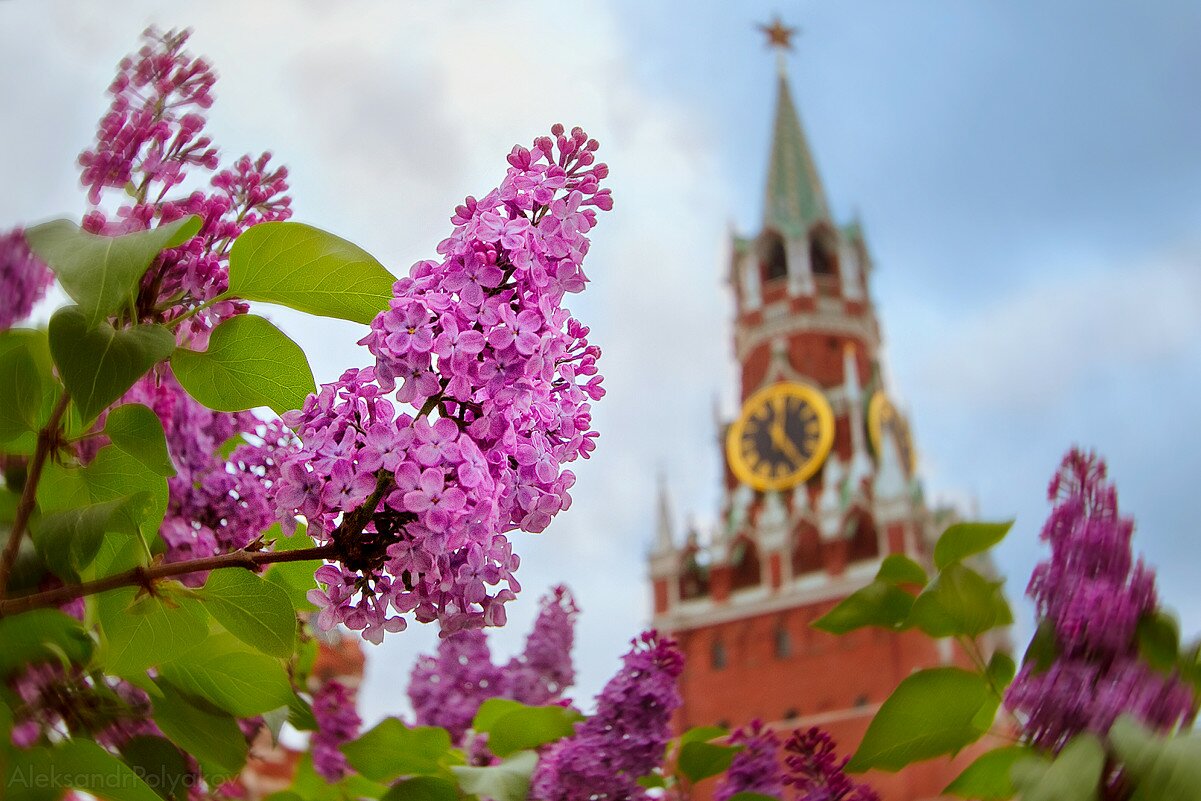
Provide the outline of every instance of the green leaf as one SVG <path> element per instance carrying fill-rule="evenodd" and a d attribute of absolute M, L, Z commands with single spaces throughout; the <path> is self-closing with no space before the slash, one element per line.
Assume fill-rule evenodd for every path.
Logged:
<path fill-rule="evenodd" d="M 310 704 L 304 699 L 294 693 L 288 704 L 289 715 L 288 720 L 289 724 L 299 731 L 315 731 L 318 727 Z"/>
<path fill-rule="evenodd" d="M 510 713 L 526 708 L 524 704 L 514 700 L 502 698 L 489 698 L 484 701 L 478 709 L 473 720 L 471 728 L 478 732 L 488 732 L 499 719 Z"/>
<path fill-rule="evenodd" d="M 355 740 L 347 743 L 341 747 L 350 764 L 365 777 L 373 781 L 388 782 L 400 776 L 429 775 L 442 773 L 441 761 L 451 747 L 450 736 L 446 730 L 436 727 L 424 727 L 408 728 L 397 718 L 387 718 Z"/>
<path fill-rule="evenodd" d="M 315 383 L 307 359 L 299 346 L 264 318 L 246 314 L 227 319 L 211 331 L 208 349 L 203 352 L 180 349 L 172 356 L 171 365 L 179 382 L 192 397 L 211 409 L 228 412 L 241 411 L 265 405 L 278 413 L 300 408 L 308 394 L 315 392 Z"/>
<path fill-rule="evenodd" d="M 914 602 L 908 622 L 933 637 L 964 635 L 973 637 L 995 627 L 1012 624 L 1012 617 L 1002 590 L 1003 582 L 990 582 L 977 572 L 961 564 L 953 563 L 941 571 Z"/>
<path fill-rule="evenodd" d="M 294 694 L 287 674 L 280 660 L 248 649 L 229 634 L 216 634 L 170 661 L 161 664 L 160 674 L 165 680 L 187 692 L 200 697 L 238 717 L 250 717 L 287 705 Z"/>
<path fill-rule="evenodd" d="M 947 667 L 920 671 L 907 677 L 884 703 L 871 722 L 857 751 L 848 764 L 849 771 L 860 772 L 873 768 L 894 772 L 914 762 L 945 754 L 953 754 L 980 737 L 982 733 L 973 726 L 973 719 L 991 693 L 982 675 L 957 668 Z"/>
<path fill-rule="evenodd" d="M 522 708 L 504 714 L 483 731 L 489 732 L 488 746 L 493 753 L 501 757 L 506 757 L 518 751 L 527 750 L 570 736 L 574 731 L 574 725 L 584 717 L 574 710 L 555 705 L 534 707 L 522 705 Z"/>
<path fill-rule="evenodd" d="M 994 685 L 1000 690 L 1005 690 L 1016 675 L 1016 665 L 1012 657 L 1006 653 L 998 651 L 991 658 L 988 665 L 988 675 Z"/>
<path fill-rule="evenodd" d="M 679 745 L 683 745 L 692 742 L 706 742 L 717 738 L 726 736 L 730 733 L 726 728 L 718 726 L 695 726 L 682 734 L 678 739 Z"/>
<path fill-rule="evenodd" d="M 140 492 L 133 496 L 46 515 L 38 521 L 32 532 L 34 545 L 46 566 L 62 579 L 77 580 L 80 571 L 88 566 L 95 558 L 105 534 L 110 532 L 138 536 L 139 526 L 148 514 L 151 498 L 148 493 Z"/>
<path fill-rule="evenodd" d="M 0 353 L 0 443 L 8 443 L 24 434 L 37 431 L 40 426 L 39 414 L 43 405 L 44 390 L 37 366 L 31 353 L 24 347 L 17 346 L 7 348 Z"/>
<path fill-rule="evenodd" d="M 980 756 L 943 790 L 943 793 L 980 801 L 1007 801 L 1017 792 L 1010 778 L 1010 770 L 1016 761 L 1031 754 L 1030 749 L 1022 746 L 1008 746 L 989 751 Z"/>
<path fill-rule="evenodd" d="M 1135 789 L 1131 801 L 1159 801 L 1163 799 L 1201 799 L 1201 736 L 1195 732 L 1165 737 L 1154 734 L 1129 715 L 1122 715 L 1109 730 L 1109 742 L 1123 762 L 1127 775 L 1135 780 Z"/>
<path fill-rule="evenodd" d="M 111 441 L 112 445 L 140 462 L 157 475 L 168 477 L 174 476 L 176 472 L 169 453 L 162 424 L 157 415 L 149 408 L 141 404 L 124 404 L 113 409 L 106 419 L 104 431 Z"/>
<path fill-rule="evenodd" d="M 1094 735 L 1086 733 L 1078 735 L 1070 741 L 1051 764 L 1041 757 L 1027 757 L 1017 760 L 1011 769 L 1011 780 L 1021 794 L 1022 801 L 1096 801 L 1098 787 L 1105 762 L 1105 752 L 1100 742 Z M 1161 796 L 1165 800 L 1174 796 Z M 1182 799 L 1188 796 L 1175 796 Z"/>
<path fill-rule="evenodd" d="M 122 395 L 157 363 L 169 357 L 175 348 L 175 337 L 163 326 L 145 324 L 117 331 L 105 320 L 92 328 L 78 306 L 68 306 L 60 309 L 52 316 L 49 325 L 50 349 L 64 384 L 71 395 L 83 423 L 88 423 Z"/>
<path fill-rule="evenodd" d="M 915 561 L 905 555 L 893 554 L 888 556 L 883 560 L 875 578 L 879 581 L 883 581 L 895 584 L 913 584 L 923 586 L 927 583 L 928 577 L 924 568 Z"/>
<path fill-rule="evenodd" d="M 308 591 L 316 588 L 315 571 L 321 564 L 320 559 L 310 561 L 282 562 L 272 564 L 266 572 L 264 578 L 282 588 L 287 594 L 295 609 L 300 612 L 316 611 L 316 606 L 307 599 Z M 297 530 L 290 536 L 283 536 L 280 524 L 276 523 L 263 534 L 263 540 L 273 541 L 272 550 L 279 551 L 295 550 L 314 547 L 315 543 L 307 533 L 303 523 L 299 524 Z"/>
<path fill-rule="evenodd" d="M 1153 668 L 1160 671 L 1170 671 L 1175 668 L 1179 655 L 1179 624 L 1170 614 L 1160 609 L 1144 616 L 1139 620 L 1136 632 L 1139 655 Z"/>
<path fill-rule="evenodd" d="M 53 221 L 27 230 L 25 236 L 31 250 L 53 270 L 64 290 L 81 307 L 86 325 L 89 329 L 127 305 L 132 307 L 142 277 L 162 250 L 178 246 L 194 236 L 202 226 L 200 217 L 193 215 L 156 228 L 116 237 L 99 236 L 85 232 L 74 223 L 64 220 Z"/>
<path fill-rule="evenodd" d="M 282 588 L 248 571 L 228 569 L 213 571 L 204 586 L 197 594 L 205 602 L 211 615 L 238 639 L 271 656 L 286 658 L 291 656 L 295 650 L 297 618 L 295 610 Z"/>
<path fill-rule="evenodd" d="M 188 788 L 192 778 L 185 757 L 175 745 L 165 738 L 147 735 L 140 735 L 132 738 L 120 748 L 122 758 L 144 782 L 162 798 L 168 801 L 184 801 L 188 796 Z"/>
<path fill-rule="evenodd" d="M 984 523 L 980 522 L 960 523 L 950 526 L 939 539 L 934 548 L 934 559 L 936 567 L 941 570 L 970 556 L 987 550 L 1000 542 L 1013 525 L 1013 520 L 1002 523 Z"/>
<path fill-rule="evenodd" d="M 1023 656 L 1022 666 L 1033 663 L 1035 674 L 1043 672 L 1057 659 L 1059 652 L 1054 625 L 1050 620 L 1043 620 L 1037 627 Z"/>
<path fill-rule="evenodd" d="M 723 772 L 728 769 L 735 755 L 742 750 L 742 746 L 726 746 L 703 742 L 689 742 L 682 745 L 677 764 L 681 773 L 694 783 Z"/>
<path fill-rule="evenodd" d="M 190 754 L 198 760 L 208 775 L 221 775 L 229 779 L 239 772 L 245 763 L 248 751 L 247 743 L 234 717 L 202 701 L 189 699 L 175 687 L 159 678 L 161 695 L 153 699 L 154 721 L 163 733 L 186 753 Z"/>
<path fill-rule="evenodd" d="M 306 313 L 349 320 L 366 324 L 388 307 L 395 278 L 375 259 L 356 245 L 322 230 L 296 222 L 267 222 L 252 227 L 235 240 L 229 258 L 229 293 L 242 299 L 280 304 Z"/>
<path fill-rule="evenodd" d="M 56 777 L 65 786 L 85 791 L 104 801 L 160 801 L 160 797 L 126 764 L 92 741 L 81 739 L 69 739 L 48 751 L 49 760 L 48 771 L 41 775 L 45 778 Z"/>
<path fill-rule="evenodd" d="M 515 754 L 498 765 L 489 767 L 469 767 L 457 766 L 449 768 L 457 778 L 460 787 L 464 792 L 495 801 L 525 801 L 529 792 L 530 778 L 537 764 L 537 756 L 532 750 Z"/>
<path fill-rule="evenodd" d="M 815 628 L 834 634 L 842 634 L 866 626 L 876 626 L 894 630 L 904 628 L 914 602 L 914 596 L 889 581 L 876 580 L 846 598 L 826 614 L 811 624 Z"/>
<path fill-rule="evenodd" d="M 0 619 L 0 681 L 31 663 L 49 661 L 67 664 L 86 664 L 94 644 L 79 621 L 55 609 L 39 609 Z"/>
<path fill-rule="evenodd" d="M 146 467 L 144 463 L 114 446 L 107 446 L 99 451 L 91 463 L 79 473 L 89 497 L 94 504 L 126 498 L 133 494 L 146 493 L 149 497 L 149 503 L 139 525 L 145 539 L 149 541 L 157 534 L 165 515 L 169 496 L 167 480 Z"/>
<path fill-rule="evenodd" d="M 175 601 L 152 596 L 138 597 L 134 588 L 122 588 L 99 594 L 97 603 L 98 616 L 106 646 L 102 662 L 106 671 L 119 675 L 139 673 L 151 666 L 160 665 L 185 652 L 204 638 L 208 627 L 205 611 L 196 602 L 185 599 Z"/>
<path fill-rule="evenodd" d="M 442 778 L 427 776 L 417 776 L 399 783 L 390 788 L 382 797 L 381 801 L 455 801 L 460 797 L 455 783 Z"/>

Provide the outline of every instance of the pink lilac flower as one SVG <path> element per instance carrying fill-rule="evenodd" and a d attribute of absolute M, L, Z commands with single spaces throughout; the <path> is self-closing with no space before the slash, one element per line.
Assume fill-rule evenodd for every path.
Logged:
<path fill-rule="evenodd" d="M 727 801 L 732 796 L 741 792 L 751 792 L 780 798 L 783 791 L 783 782 L 779 765 L 780 742 L 777 736 L 759 720 L 754 720 L 748 725 L 735 730 L 729 739 L 729 744 L 744 746 L 742 750 L 735 755 L 714 795 L 715 801 Z"/>
<path fill-rule="evenodd" d="M 270 154 L 240 157 L 232 167 L 216 173 L 210 180 L 211 190 L 171 195 L 194 170 L 212 172 L 219 168 L 217 149 L 203 132 L 206 122 L 203 112 L 211 106 L 216 75 L 204 60 L 191 57 L 184 48 L 190 32 L 149 29 L 143 34 L 144 44 L 136 56 L 125 58 L 109 91 L 113 99 L 108 112 L 98 126 L 96 146 L 80 155 L 81 176 L 93 208 L 84 218 L 83 227 L 93 233 L 114 235 L 147 229 L 193 214 L 202 218 L 201 229 L 192 239 L 158 257 L 144 277 L 138 299 L 139 315 L 165 322 L 189 313 L 190 317 L 176 328 L 180 342 L 202 350 L 212 327 L 225 318 L 245 311 L 248 305 L 236 299 L 212 303 L 228 286 L 227 258 L 230 246 L 239 233 L 260 222 L 289 219 L 291 213 L 286 168 L 270 166 Z M 106 212 L 100 205 L 111 195 L 116 207 Z"/>
<path fill-rule="evenodd" d="M 595 162 L 596 143 L 580 130 L 556 126 L 529 149 L 515 147 L 502 185 L 478 199 L 469 197 L 451 218 L 455 230 L 437 248 L 441 261 L 420 261 L 394 285 L 394 297 L 362 342 L 376 359 L 372 367 L 350 370 L 285 418 L 304 443 L 284 464 L 275 499 L 281 517 L 303 516 L 318 542 L 334 541 L 350 558 L 340 560 L 360 581 L 339 572 L 338 585 L 316 603 L 333 611 L 319 620 L 377 634 L 398 615 L 440 622 L 443 633 L 505 622 L 504 605 L 520 588 L 513 574 L 519 562 L 506 535 L 512 530 L 542 532 L 569 503 L 575 475 L 563 466 L 594 450 L 590 404 L 604 394 L 596 364 L 600 349 L 588 342 L 588 331 L 562 305 L 566 295 L 584 289 L 582 262 L 597 212 L 613 205 L 607 191 L 599 188 L 608 168 Z M 364 505 L 368 520 L 360 531 L 343 530 L 344 517 Z"/>
<path fill-rule="evenodd" d="M 575 622 L 579 611 L 569 590 L 563 585 L 553 587 L 550 594 L 541 600 L 540 610 L 521 654 L 511 660 L 505 669 L 506 697 L 530 705 L 544 705 L 558 702 L 569 687 L 574 683 L 575 673 L 572 661 Z"/>
<path fill-rule="evenodd" d="M 135 736 L 159 733 L 151 717 L 150 697 L 143 690 L 120 679 L 84 673 L 82 669 L 57 663 L 31 664 L 9 681 L 14 700 L 11 742 L 19 748 L 29 748 L 47 740 L 60 738 L 66 734 L 85 734 L 106 747 L 119 749 Z"/>
<path fill-rule="evenodd" d="M 339 746 L 357 737 L 362 722 L 356 712 L 353 695 L 344 685 L 333 680 L 326 682 L 313 693 L 312 710 L 318 726 L 311 739 L 311 751 L 314 770 L 328 782 L 337 782 L 348 773 L 348 761 Z"/>
<path fill-rule="evenodd" d="M 1024 721 L 1023 736 L 1038 746 L 1058 751 L 1078 732 L 1089 731 L 1104 735 L 1119 714 L 1130 712 L 1151 728 L 1166 730 L 1193 721 L 1198 702 L 1190 688 L 1175 675 L 1159 674 L 1138 660 L 1135 632 L 1140 619 L 1156 609 L 1154 571 L 1133 559 L 1131 548 L 1133 520 L 1119 516 L 1116 489 L 1107 481 L 1104 461 L 1075 449 L 1068 453 L 1049 486 L 1049 499 L 1055 504 L 1041 534 L 1051 545 L 1051 558 L 1036 565 L 1027 590 L 1035 602 L 1039 618 L 1053 626 L 1058 656 L 1044 672 L 1033 663 L 1025 664 L 1006 693 L 1005 704 Z"/>
<path fill-rule="evenodd" d="M 683 667 L 683 657 L 673 641 L 650 630 L 633 641 L 633 648 L 625 655 L 621 669 L 606 685 L 598 697 L 596 714 L 579 725 L 574 735 L 550 746 L 542 757 L 532 778 L 531 797 L 540 801 L 611 801 L 646 798 L 646 792 L 636 783 L 638 778 L 649 774 L 660 764 L 665 746 L 670 737 L 669 725 L 671 715 L 681 702 L 677 681 Z"/>
<path fill-rule="evenodd" d="M 782 783 L 796 788 L 796 801 L 879 801 L 879 796 L 869 785 L 853 782 L 843 771 L 850 757 L 839 758 L 836 751 L 836 744 L 829 734 L 814 726 L 807 731 L 796 730 L 784 746 L 786 772 Z"/>
<path fill-rule="evenodd" d="M 152 374 L 140 379 L 122 400 L 146 405 L 160 418 L 176 474 L 168 479 L 169 498 L 167 512 L 160 532 L 166 548 L 165 561 L 178 561 L 220 554 L 244 548 L 277 519 L 270 495 L 279 478 L 280 461 L 295 445 L 295 438 L 280 421 L 264 421 L 249 412 L 227 413 L 211 411 L 190 397 L 165 367 L 158 375 Z M 194 584 L 203 580 L 202 575 L 185 579 Z"/>
<path fill-rule="evenodd" d="M 461 743 L 483 701 L 502 694 L 504 675 L 501 669 L 493 665 L 486 636 L 481 629 L 469 629 L 454 633 L 439 642 L 436 656 L 423 655 L 419 657 L 412 670 L 408 692 L 417 725 L 445 727 L 455 743 Z"/>
<path fill-rule="evenodd" d="M 0 331 L 4 331 L 28 317 L 34 306 L 43 296 L 54 280 L 53 272 L 32 253 L 26 243 L 23 231 L 19 228 L 0 236 L 0 316 Z"/>
<path fill-rule="evenodd" d="M 481 704 L 491 698 L 508 698 L 529 705 L 543 705 L 561 702 L 564 692 L 575 682 L 571 654 L 574 637 L 574 625 L 578 612 L 569 590 L 563 586 L 556 586 L 541 601 L 540 612 L 526 640 L 523 652 L 502 668 L 493 664 L 485 634 L 479 629 L 463 630 L 441 639 L 436 655 L 420 656 L 412 672 L 408 692 L 418 725 L 436 725 L 448 729 L 456 743 L 467 745 L 464 736 Z M 473 741 L 470 747 L 479 749 L 481 743 Z"/>

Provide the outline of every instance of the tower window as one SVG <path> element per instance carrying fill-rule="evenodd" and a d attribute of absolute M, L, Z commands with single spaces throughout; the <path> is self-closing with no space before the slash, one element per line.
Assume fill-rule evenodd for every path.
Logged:
<path fill-rule="evenodd" d="M 810 262 L 814 276 L 836 276 L 838 272 L 838 247 L 837 238 L 833 231 L 827 226 L 821 226 L 814 229 L 810 236 Z"/>
<path fill-rule="evenodd" d="M 768 231 L 764 234 L 760 244 L 760 255 L 763 278 L 765 282 L 785 277 L 787 273 L 787 264 L 786 251 L 783 239 L 778 233 Z"/>
<path fill-rule="evenodd" d="M 711 664 L 714 670 L 723 670 L 727 665 L 727 654 L 724 644 L 720 639 L 713 642 L 711 649 Z"/>
<path fill-rule="evenodd" d="M 774 637 L 774 646 L 776 658 L 785 659 L 792 655 L 793 649 L 791 637 L 787 629 L 782 624 L 775 630 Z"/>
<path fill-rule="evenodd" d="M 794 720 L 799 718 L 799 711 L 795 707 L 791 707 L 784 711 L 783 718 L 785 720 Z"/>

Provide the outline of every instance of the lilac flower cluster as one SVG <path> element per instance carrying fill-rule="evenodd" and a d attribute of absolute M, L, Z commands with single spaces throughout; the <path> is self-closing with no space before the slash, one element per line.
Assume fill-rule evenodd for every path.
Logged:
<path fill-rule="evenodd" d="M 326 682 L 313 693 L 312 710 L 318 726 L 311 739 L 311 751 L 314 770 L 328 782 L 337 782 L 349 772 L 346 756 L 339 750 L 342 744 L 358 736 L 361 720 L 355 710 L 354 699 L 349 689 L 339 682 L 331 680 Z"/>
<path fill-rule="evenodd" d="M 575 680 L 571 654 L 574 638 L 574 626 L 578 611 L 569 590 L 560 584 L 542 599 L 540 612 L 526 640 L 523 652 L 502 668 L 493 664 L 486 636 L 480 629 L 463 630 L 441 639 L 436 655 L 419 656 L 412 671 L 408 691 L 417 724 L 439 726 L 449 730 L 455 743 L 461 743 L 480 705 L 489 698 L 506 698 L 530 705 L 544 705 L 559 702 Z"/>
<path fill-rule="evenodd" d="M 481 629 L 460 630 L 439 642 L 436 656 L 421 655 L 411 671 L 408 693 L 417 725 L 439 726 L 447 730 L 455 743 L 462 743 L 480 705 L 489 698 L 503 697 L 504 671 L 493 664 L 486 635 Z"/>
<path fill-rule="evenodd" d="M 786 772 L 782 783 L 797 788 L 797 801 L 879 801 L 879 796 L 869 785 L 853 782 L 843 771 L 850 757 L 839 758 L 836 751 L 836 744 L 830 735 L 817 727 L 805 731 L 796 730 L 784 745 Z"/>
<path fill-rule="evenodd" d="M 468 198 L 451 219 L 456 229 L 438 248 L 443 260 L 418 262 L 395 286 L 390 308 L 377 316 L 363 342 L 377 359 L 374 367 L 349 371 L 286 417 L 305 445 L 286 465 L 278 502 L 281 516 L 303 515 L 318 541 L 356 536 L 359 542 L 338 541 L 344 556 L 339 566 L 323 567 L 318 578 L 328 588 L 313 599 L 322 609 L 321 626 L 343 623 L 373 641 L 403 627 L 406 612 L 424 623 L 438 618 L 446 635 L 462 628 L 504 624 L 504 605 L 520 587 L 512 575 L 519 563 L 504 533 L 514 529 L 542 532 L 558 512 L 568 507 L 575 474 L 561 467 L 594 449 L 590 402 L 604 395 L 596 365 L 599 349 L 587 341 L 588 330 L 561 305 L 566 294 L 582 291 L 587 281 L 581 266 L 598 211 L 612 208 L 611 196 L 598 185 L 608 168 L 595 162 L 596 141 L 557 125 L 529 149 L 514 147 L 502 185 L 481 199 Z M 377 496 L 367 511 L 375 515 L 361 535 L 336 529 L 341 518 Z M 416 414 L 399 411 L 396 403 L 412 405 Z"/>
<path fill-rule="evenodd" d="M 765 727 L 760 720 L 754 720 L 749 725 L 735 730 L 729 738 L 730 745 L 742 745 L 743 749 L 735 755 L 725 775 L 714 794 L 715 801 L 726 801 L 739 792 L 751 792 L 780 798 L 783 791 L 783 780 L 780 772 L 779 761 L 780 740 L 773 731 Z"/>
<path fill-rule="evenodd" d="M 1073 449 L 1064 459 L 1049 488 L 1049 498 L 1055 505 L 1040 536 L 1051 544 L 1051 558 L 1035 567 L 1027 591 L 1036 604 L 1038 616 L 1053 627 L 1059 655 L 1046 671 L 1040 671 L 1032 661 L 1023 667 L 1007 692 L 1004 703 L 1024 720 L 1023 735 L 1038 746 L 1058 751 L 1078 732 L 1089 731 L 1104 735 L 1120 713 L 1132 713 L 1149 726 L 1163 731 L 1194 719 L 1197 701 L 1190 689 L 1175 676 L 1154 672 L 1137 657 L 1136 628 L 1140 619 L 1156 610 L 1154 571 L 1133 559 L 1131 548 L 1133 520 L 1119 516 L 1116 489 L 1106 481 L 1106 465 L 1094 456 Z"/>
<path fill-rule="evenodd" d="M 10 681 L 15 701 L 11 742 L 19 748 L 29 748 L 68 733 L 85 733 L 104 746 L 119 749 L 135 736 L 159 733 L 150 716 L 150 698 L 143 690 L 120 679 L 85 674 L 80 668 L 64 666 L 58 663 L 36 663 L 28 666 Z"/>
<path fill-rule="evenodd" d="M 257 222 L 288 219 L 291 214 L 286 169 L 269 166 L 270 153 L 255 159 L 245 156 L 211 178 L 211 192 L 194 191 L 176 198 L 167 194 L 183 183 L 192 169 L 214 171 L 219 167 L 217 151 L 203 131 L 207 121 L 201 112 L 211 106 L 216 75 L 205 61 L 193 58 L 183 49 L 190 33 L 149 29 L 143 35 L 144 43 L 137 56 L 124 59 L 109 91 L 113 98 L 110 109 L 99 125 L 96 146 L 80 155 L 81 179 L 95 208 L 83 218 L 86 231 L 112 235 L 147 229 L 194 213 L 202 218 L 202 226 L 196 237 L 159 257 L 143 279 L 138 305 L 142 319 L 172 320 L 218 297 L 228 286 L 227 259 L 229 247 L 238 234 Z M 178 327 L 180 341 L 204 348 L 210 328 L 224 318 L 247 310 L 244 301 L 226 300 L 200 309 Z M 111 217 L 98 207 L 109 189 L 118 189 L 123 202 Z"/>
<path fill-rule="evenodd" d="M 47 266 L 32 254 L 26 243 L 22 229 L 18 228 L 0 236 L 0 298 L 0 331 L 5 331 L 29 316 L 35 304 L 42 298 L 54 279 L 53 274 Z"/>
<path fill-rule="evenodd" d="M 231 414 L 211 411 L 191 398 L 171 375 L 168 367 L 159 375 L 149 375 L 138 381 L 123 400 L 145 404 L 154 411 L 162 423 L 176 475 L 168 479 L 169 503 L 160 533 L 166 546 L 165 561 L 171 562 L 216 555 L 244 548 L 276 520 L 270 493 L 279 476 L 279 460 L 295 446 L 295 439 L 281 421 L 264 421 L 249 412 Z M 184 580 L 201 581 L 203 577 L 194 576 Z"/>
<path fill-rule="evenodd" d="M 677 682 L 683 666 L 683 657 L 673 640 L 649 630 L 633 641 L 633 647 L 623 658 L 622 668 L 606 685 L 598 697 L 596 713 L 579 726 L 575 734 L 552 745 L 542 757 L 532 779 L 531 798 L 541 801 L 611 801 L 646 798 L 646 792 L 636 783 L 638 778 L 649 774 L 660 764 L 669 733 L 670 716 L 681 703 Z"/>
<path fill-rule="evenodd" d="M 574 642 L 575 622 L 579 611 L 569 590 L 563 585 L 553 587 L 550 594 L 541 600 L 539 614 L 527 639 L 522 653 L 509 662 L 503 673 L 506 682 L 505 696 L 529 705 L 545 705 L 559 701 L 566 689 L 573 685 L 576 676 L 571 657 Z"/>

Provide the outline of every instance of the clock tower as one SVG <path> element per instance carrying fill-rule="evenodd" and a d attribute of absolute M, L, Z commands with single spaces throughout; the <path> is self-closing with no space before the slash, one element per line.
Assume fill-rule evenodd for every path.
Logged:
<path fill-rule="evenodd" d="M 870 292 L 874 264 L 859 220 L 841 223 L 833 217 L 787 81 L 784 56 L 792 31 L 777 22 L 763 29 L 777 53 L 776 95 L 760 231 L 732 238 L 728 277 L 734 300 L 733 352 L 738 366 L 740 411 L 723 427 L 719 449 L 725 466 L 720 522 L 714 531 L 690 531 L 678 542 L 665 490 L 662 486 L 657 533 L 649 559 L 655 626 L 676 636 L 686 656 L 678 728 L 700 725 L 738 726 L 757 718 L 783 730 L 816 725 L 829 730 L 847 755 L 856 747 L 880 703 L 913 670 L 951 661 L 953 655 L 919 634 L 863 629 L 837 638 L 812 628 L 811 623 L 872 579 L 883 557 L 897 552 L 928 564 L 933 540 L 950 521 L 951 511 L 929 509 L 924 501 L 906 416 L 891 400 L 881 359 L 881 332 Z M 963 766 L 927 764 L 894 775 L 874 774 L 868 778 L 886 801 L 932 800 Z"/>

